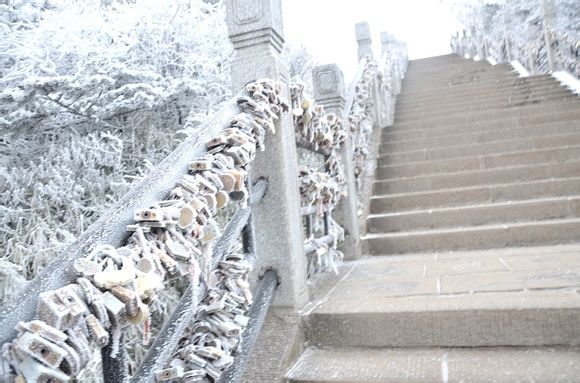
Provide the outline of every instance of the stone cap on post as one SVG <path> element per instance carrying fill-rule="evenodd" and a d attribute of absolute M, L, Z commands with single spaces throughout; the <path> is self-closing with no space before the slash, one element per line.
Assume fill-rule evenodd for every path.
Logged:
<path fill-rule="evenodd" d="M 317 103 L 325 106 L 325 108 L 328 112 L 340 114 L 345 105 L 345 87 L 343 74 L 337 64 L 327 64 L 314 67 L 312 71 L 312 77 L 314 92 L 314 97 Z"/>
<path fill-rule="evenodd" d="M 372 41 L 370 27 L 368 22 L 360 22 L 355 24 L 355 30 L 358 47 L 358 57 L 359 61 L 362 57 L 367 56 L 373 56 L 372 47 Z"/>
<path fill-rule="evenodd" d="M 235 48 L 235 58 L 232 67 L 232 89 L 236 94 L 247 82 L 266 77 L 272 77 L 274 73 L 284 81 L 288 80 L 288 70 L 279 56 L 284 46 L 283 27 L 281 0 L 226 0 L 226 15 L 229 38 Z"/>
<path fill-rule="evenodd" d="M 281 5 L 281 0 L 232 0 L 228 2 L 226 9 L 228 33 L 230 40 L 236 49 L 267 43 L 273 46 L 280 53 L 284 44 Z"/>

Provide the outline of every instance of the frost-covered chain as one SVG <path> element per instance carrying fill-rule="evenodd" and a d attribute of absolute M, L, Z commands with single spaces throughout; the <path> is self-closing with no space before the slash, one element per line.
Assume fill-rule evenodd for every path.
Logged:
<path fill-rule="evenodd" d="M 325 164 L 326 171 L 322 172 L 311 168 L 303 168 L 299 170 L 298 179 L 302 207 L 314 206 L 316 210 L 316 222 L 320 222 L 320 218 L 325 214 L 329 214 L 329 234 L 333 236 L 334 240 L 330 246 L 317 241 L 313 236 L 306 239 L 306 244 L 313 244 L 316 250 L 308 255 L 308 276 L 331 269 L 336 271 L 337 263 L 343 260 L 343 254 L 338 249 L 338 243 L 344 240 L 344 229 L 330 217 L 337 204 L 346 196 L 346 182 L 343 164 L 340 157 L 339 151 L 346 138 L 346 129 L 342 120 L 332 113 L 327 113 L 322 105 L 317 105 L 305 97 L 303 83 L 293 82 L 291 86 L 291 103 L 297 140 L 307 144 L 314 151 L 322 150 L 326 153 Z"/>
<path fill-rule="evenodd" d="M 351 131 L 353 142 L 353 163 L 354 175 L 360 185 L 360 178 L 363 173 L 365 160 L 368 155 L 369 146 L 369 142 L 374 122 L 373 111 L 374 105 L 372 87 L 378 72 L 378 64 L 374 61 L 367 57 L 366 63 L 361 77 L 359 81 L 356 85 L 353 103 L 348 115 L 348 121 Z"/>
<path fill-rule="evenodd" d="M 2 345 L 3 355 L 19 376 L 29 382 L 66 382 L 74 379 L 92 358 L 95 350 L 111 343 L 113 357 L 118 353 L 121 330 L 130 324 L 143 326 L 146 344 L 150 339 L 150 306 L 168 278 L 187 277 L 195 287 L 204 282 L 210 290 L 197 311 L 199 321 L 191 326 L 193 334 L 206 334 L 186 339 L 188 344 L 181 344 L 176 353 L 184 356 L 183 365 L 172 361 L 168 369 L 159 372 L 158 381 L 168 380 L 168 373 L 173 380 L 202 381 L 219 376 L 232 362 L 232 354 L 248 321 L 244 315 L 252 301 L 247 278 L 250 268 L 238 248 L 226 254 L 215 271 L 210 270 L 209 254 L 214 239 L 220 237 L 220 229 L 214 218 L 218 210 L 235 201 L 245 206 L 249 195 L 244 182 L 257 149 L 263 150 L 266 131 L 274 132 L 274 122 L 282 111 L 288 111 L 288 104 L 280 97 L 281 85 L 273 80 L 260 80 L 246 86 L 247 96 L 240 97 L 236 102 L 243 111 L 233 119 L 230 127 L 209 141 L 207 155 L 190 163 L 188 172 L 170 193 L 168 199 L 135 212 L 134 223 L 127 228 L 132 233 L 125 245 L 118 248 L 108 245 L 98 246 L 88 255 L 75 261 L 76 281 L 62 288 L 40 293 L 35 321 L 18 323 L 18 335 L 12 342 Z"/>

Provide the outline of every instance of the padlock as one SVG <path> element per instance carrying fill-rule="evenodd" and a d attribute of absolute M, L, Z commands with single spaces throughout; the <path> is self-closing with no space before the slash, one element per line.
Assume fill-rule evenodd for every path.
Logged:
<path fill-rule="evenodd" d="M 137 276 L 135 280 L 135 285 L 137 293 L 141 299 L 154 297 L 155 293 L 163 288 L 163 282 L 161 278 L 156 274 L 151 272 Z"/>
<path fill-rule="evenodd" d="M 75 284 L 71 284 L 63 287 L 54 291 L 56 295 L 61 301 L 69 310 L 69 324 L 74 325 L 82 315 L 88 312 L 88 308 L 78 294 L 82 292 L 81 291 L 79 286 Z"/>
<path fill-rule="evenodd" d="M 176 274 L 177 272 L 177 262 L 172 258 L 164 251 L 160 249 L 156 249 L 155 254 L 159 259 L 164 268 L 172 275 Z"/>
<path fill-rule="evenodd" d="M 20 363 L 16 367 L 19 373 L 22 375 L 26 382 L 40 382 L 63 383 L 69 382 L 71 380 L 69 376 L 56 368 L 52 368 L 44 365 L 29 357 L 24 357 Z"/>
<path fill-rule="evenodd" d="M 110 291 L 113 295 L 125 304 L 125 308 L 128 315 L 133 316 L 137 314 L 139 309 L 138 305 L 139 301 L 138 297 L 136 292 L 127 288 L 120 286 L 114 286 Z"/>
<path fill-rule="evenodd" d="M 227 143 L 227 139 L 225 135 L 221 134 L 218 135 L 210 139 L 206 144 L 209 150 L 226 144 Z"/>
<path fill-rule="evenodd" d="M 166 381 L 170 381 L 179 379 L 183 377 L 184 373 L 183 367 L 177 366 L 178 367 L 173 367 L 161 370 L 157 372 L 156 373 L 156 380 L 159 382 Z"/>
<path fill-rule="evenodd" d="M 70 309 L 66 306 L 63 303 L 56 295 L 54 291 L 48 291 L 40 294 L 38 299 L 37 308 L 37 316 L 40 320 L 57 329 L 58 330 L 62 330 L 70 325 Z"/>
<path fill-rule="evenodd" d="M 222 190 L 218 192 L 217 192 L 215 196 L 216 200 L 216 205 L 217 209 L 221 209 L 227 206 L 230 200 L 229 195 L 226 191 Z"/>
<path fill-rule="evenodd" d="M 206 376 L 206 371 L 203 369 L 193 369 L 185 372 L 182 377 L 182 381 L 185 382 L 194 382 L 199 381 Z"/>
<path fill-rule="evenodd" d="M 95 274 L 93 278 L 95 285 L 101 288 L 110 289 L 115 286 L 127 285 L 128 283 L 132 282 L 135 277 L 135 271 L 133 263 L 130 258 L 120 255 L 121 269 L 116 269 L 108 268 Z"/>
<path fill-rule="evenodd" d="M 204 346 L 194 346 L 193 349 L 194 353 L 195 353 L 199 356 L 212 360 L 216 360 L 220 358 L 225 355 L 224 351 L 210 346 L 206 347 Z"/>
<path fill-rule="evenodd" d="M 203 159 L 199 160 L 193 161 L 189 163 L 189 171 L 203 171 L 210 170 L 212 167 L 212 162 L 208 159 Z"/>
<path fill-rule="evenodd" d="M 134 214 L 134 221 L 139 222 L 149 221 L 150 222 L 159 222 L 163 220 L 163 211 L 160 209 L 137 209 Z"/>
<path fill-rule="evenodd" d="M 73 263 L 73 268 L 77 274 L 85 277 L 94 275 L 96 273 L 102 270 L 102 266 L 98 263 L 92 260 L 83 257 L 76 259 Z"/>
<path fill-rule="evenodd" d="M 25 332 L 13 341 L 13 347 L 18 350 L 19 350 L 49 367 L 58 368 L 66 356 L 67 352 L 61 345 L 57 345 L 45 339 L 38 334 L 36 334 Z"/>
<path fill-rule="evenodd" d="M 189 251 L 185 246 L 178 242 L 174 241 L 170 240 L 172 241 L 166 241 L 165 244 L 168 254 L 169 254 L 173 257 L 179 260 L 186 261 L 190 259 L 191 255 Z"/>
<path fill-rule="evenodd" d="M 103 294 L 102 299 L 104 305 L 108 313 L 109 319 L 114 318 L 115 322 L 118 323 L 125 317 L 126 311 L 125 304 L 120 300 L 114 296 L 111 292 L 108 291 Z"/>
<path fill-rule="evenodd" d="M 53 327 L 48 325 L 44 322 L 39 320 L 35 320 L 28 322 L 18 322 L 17 329 L 21 334 L 27 331 L 34 334 L 37 334 L 47 340 L 58 345 L 63 343 L 67 340 L 68 336 L 63 332 Z"/>

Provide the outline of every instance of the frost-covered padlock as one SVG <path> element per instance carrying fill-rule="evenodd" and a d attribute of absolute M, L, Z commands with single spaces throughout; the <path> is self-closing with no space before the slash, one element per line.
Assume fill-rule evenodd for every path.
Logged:
<path fill-rule="evenodd" d="M 38 320 L 34 320 L 29 322 L 19 322 L 17 326 L 18 331 L 22 333 L 27 332 L 39 335 L 45 339 L 56 344 L 62 344 L 67 340 L 68 336 L 63 332 L 49 325 L 42 321 Z"/>
<path fill-rule="evenodd" d="M 212 163 L 211 159 L 207 157 L 202 158 L 198 160 L 192 161 L 189 164 L 189 171 L 195 172 L 196 171 L 206 171 L 211 169 L 212 167 Z"/>
<path fill-rule="evenodd" d="M 163 250 L 160 248 L 154 248 L 153 253 L 159 260 L 161 264 L 169 274 L 173 275 L 177 273 L 177 267 L 178 265 L 176 261 Z M 163 246 L 162 243 L 161 246 Z"/>
<path fill-rule="evenodd" d="M 202 232 L 202 236 L 201 234 L 200 240 L 202 244 L 205 244 L 220 237 L 221 235 L 221 231 L 216 221 L 212 219 L 210 219 L 203 227 Z"/>
<path fill-rule="evenodd" d="M 153 298 L 157 291 L 161 290 L 163 287 L 163 281 L 160 276 L 153 272 L 149 272 L 137 276 L 135 280 L 135 287 L 137 293 L 141 299 Z"/>
<path fill-rule="evenodd" d="M 129 316 L 133 316 L 136 315 L 139 309 L 138 305 L 139 301 L 137 293 L 129 289 L 122 286 L 116 286 L 110 290 L 113 295 L 125 304 L 126 311 Z"/>
<path fill-rule="evenodd" d="M 126 285 L 133 281 L 135 277 L 135 271 L 133 262 L 128 256 L 122 256 L 117 253 L 116 255 L 107 260 L 107 265 L 104 270 L 95 274 L 93 278 L 95 285 L 101 288 L 110 289 L 115 286 Z"/>
<path fill-rule="evenodd" d="M 46 366 L 42 364 L 30 357 L 24 357 L 16 367 L 19 372 L 27 383 L 44 383 L 48 382 L 55 383 L 65 383 L 71 380 L 68 375 L 56 368 Z"/>
<path fill-rule="evenodd" d="M 156 374 L 156 380 L 159 382 L 175 380 L 182 378 L 184 374 L 184 370 L 183 367 L 179 366 L 174 366 L 176 367 L 172 367 L 157 371 Z"/>
<path fill-rule="evenodd" d="M 67 350 L 62 347 L 51 342 L 37 334 L 25 332 L 13 341 L 13 346 L 15 351 L 19 351 L 35 359 L 49 367 L 58 368 L 67 354 Z"/>
<path fill-rule="evenodd" d="M 215 196 L 217 205 L 217 209 L 221 209 L 227 206 L 230 200 L 229 194 L 223 190 L 217 192 Z"/>
<path fill-rule="evenodd" d="M 220 134 L 216 136 L 215 136 L 209 140 L 206 144 L 206 145 L 209 149 L 211 149 L 225 145 L 227 142 L 227 138 L 224 134 Z"/>
<path fill-rule="evenodd" d="M 172 239 L 168 235 L 165 244 L 168 253 L 173 257 L 179 260 L 186 261 L 191 258 L 191 254 L 188 248 L 181 243 Z"/>
<path fill-rule="evenodd" d="M 202 369 L 193 369 L 185 372 L 182 377 L 182 381 L 185 382 L 192 382 L 199 381 L 206 376 L 206 371 Z"/>
<path fill-rule="evenodd" d="M 48 291 L 40 294 L 37 306 L 37 317 L 49 325 L 59 330 L 72 326 L 77 322 L 80 316 L 84 314 L 88 310 L 85 304 L 77 294 L 76 285 L 68 285 L 60 289 L 53 291 Z"/>
<path fill-rule="evenodd" d="M 151 208 L 153 209 L 139 209 L 135 211 L 134 216 L 134 221 L 139 222 L 149 221 L 150 222 L 161 222 L 164 218 L 163 210 L 161 209 Z"/>
<path fill-rule="evenodd" d="M 218 330 L 227 337 L 235 337 L 241 335 L 241 327 L 229 320 L 223 321 L 213 316 L 209 316 L 206 320 L 214 326 Z"/>
<path fill-rule="evenodd" d="M 107 311 L 109 318 L 114 318 L 115 323 L 119 323 L 125 316 L 126 312 L 126 308 L 124 303 L 113 295 L 111 292 L 108 291 L 103 294 L 102 299 L 103 304 Z"/>
<path fill-rule="evenodd" d="M 224 351 L 215 347 L 207 346 L 195 346 L 194 345 L 193 350 L 197 355 L 213 360 L 219 359 L 220 358 L 225 354 Z"/>

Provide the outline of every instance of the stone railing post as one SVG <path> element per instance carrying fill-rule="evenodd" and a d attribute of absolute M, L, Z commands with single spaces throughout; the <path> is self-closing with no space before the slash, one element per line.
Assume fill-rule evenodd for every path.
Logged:
<path fill-rule="evenodd" d="M 353 168 L 353 157 L 352 140 L 350 130 L 346 125 L 347 136 L 340 150 L 340 154 L 344 169 L 345 174 L 347 195 L 338 205 L 335 211 L 335 217 L 338 223 L 342 225 L 345 231 L 345 239 L 341 246 L 341 250 L 344 254 L 346 260 L 358 259 L 361 254 L 360 238 L 359 229 L 356 183 Z M 316 103 L 324 106 L 326 111 L 334 114 L 340 117 L 344 117 L 343 121 L 345 125 L 347 124 L 345 108 L 345 91 L 344 78 L 342 72 L 336 64 L 329 64 L 314 67 L 312 73 L 312 77 L 314 92 L 314 96 Z"/>
<path fill-rule="evenodd" d="M 358 58 L 359 60 L 365 56 L 373 56 L 372 46 L 372 42 L 370 28 L 368 22 L 362 22 L 355 24 L 355 30 L 358 47 Z"/>
<path fill-rule="evenodd" d="M 267 135 L 265 145 L 267 150 L 258 153 L 251 169 L 252 179 L 264 177 L 268 180 L 268 190 L 264 199 L 254 212 L 252 219 L 256 239 L 254 251 L 256 258 L 254 274 L 262 274 L 268 267 L 276 270 L 280 279 L 280 285 L 273 305 L 297 308 L 302 307 L 308 300 L 308 291 L 306 281 L 306 262 L 303 249 L 304 241 L 302 233 L 294 127 L 290 113 L 284 113 L 276 124 L 276 133 Z M 280 56 L 284 44 L 282 19 L 281 0 L 226 0 L 228 34 L 235 49 L 235 56 L 232 65 L 232 88 L 235 95 L 247 83 L 260 78 L 272 78 L 282 81 L 284 96 L 289 98 L 288 71 Z"/>
<path fill-rule="evenodd" d="M 394 72 L 391 77 L 391 83 L 389 85 L 390 89 L 390 93 L 381 93 L 381 106 L 380 110 L 381 116 L 380 126 L 384 127 L 393 125 L 395 101 L 395 95 L 398 93 L 399 89 L 395 89 L 398 85 L 399 79 L 394 77 Z M 388 32 L 383 31 L 380 35 L 381 39 L 381 51 L 382 53 L 381 60 L 385 60 L 385 56 L 389 51 L 389 45 L 393 43 L 391 37 Z M 399 73 L 396 74 L 398 77 Z"/>
<path fill-rule="evenodd" d="M 552 45 L 551 37 L 549 31 L 549 27 L 555 25 L 556 19 L 556 12 L 554 2 L 553 0 L 542 0 L 542 8 L 543 30 L 544 37 L 546 50 L 548 59 L 550 72 L 554 72 L 558 69 L 555 57 L 557 56 Z"/>
<path fill-rule="evenodd" d="M 357 53 L 359 61 L 365 56 L 370 59 L 374 58 L 372 46 L 372 43 L 370 27 L 368 22 L 360 22 L 355 24 L 355 31 L 358 47 Z M 380 126 L 382 122 L 381 113 L 381 105 L 382 101 L 379 93 L 378 82 L 374 80 L 372 93 L 374 105 L 374 116 L 375 125 Z"/>

